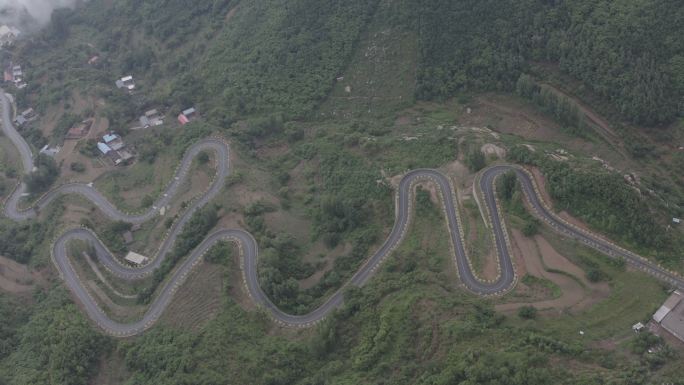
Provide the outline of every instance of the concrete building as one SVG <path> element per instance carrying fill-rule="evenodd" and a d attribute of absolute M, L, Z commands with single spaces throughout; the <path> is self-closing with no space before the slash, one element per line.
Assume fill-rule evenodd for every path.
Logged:
<path fill-rule="evenodd" d="M 115 82 L 117 88 L 122 89 L 126 89 L 130 91 L 134 90 L 135 88 L 135 83 L 133 77 L 129 75 L 130 76 L 127 76 L 123 77 Z"/>
<path fill-rule="evenodd" d="M 662 326 L 666 330 L 680 340 L 684 342 L 684 301 L 682 301 L 684 295 L 678 290 L 674 292 L 656 312 L 653 316 L 653 320 Z"/>
<path fill-rule="evenodd" d="M 155 109 L 147 111 L 143 116 L 139 118 L 140 125 L 144 128 L 148 128 L 154 126 L 158 126 L 163 124 L 163 115 Z"/>
<path fill-rule="evenodd" d="M 141 265 L 145 264 L 148 260 L 148 258 L 135 252 L 129 251 L 129 253 L 125 256 L 125 260 L 133 264 L 137 265 Z"/>
<path fill-rule="evenodd" d="M 111 133 L 103 136 L 102 138 L 105 144 L 113 150 L 117 151 L 120 150 L 125 147 L 125 145 L 121 137 L 116 134 Z"/>

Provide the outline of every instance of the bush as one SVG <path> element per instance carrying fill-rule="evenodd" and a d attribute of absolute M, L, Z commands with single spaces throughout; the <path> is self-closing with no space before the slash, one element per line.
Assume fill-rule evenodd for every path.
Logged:
<path fill-rule="evenodd" d="M 537 316 L 538 311 L 535 307 L 531 306 L 524 306 L 520 308 L 519 307 L 518 313 L 517 313 L 520 318 L 525 319 L 535 319 Z"/>
<path fill-rule="evenodd" d="M 465 164 L 467 165 L 471 172 L 476 172 L 484 168 L 486 164 L 486 160 L 484 155 L 478 146 L 472 145 L 468 150 L 466 154 L 465 160 Z"/>
<path fill-rule="evenodd" d="M 42 154 L 38 154 L 36 164 L 37 170 L 29 174 L 28 175 L 25 180 L 29 193 L 36 194 L 46 191 L 52 185 L 59 175 L 59 169 L 53 159 Z"/>
<path fill-rule="evenodd" d="M 198 154 L 197 159 L 199 163 L 199 164 L 203 165 L 208 163 L 209 161 L 209 156 L 207 152 L 203 151 L 202 151 Z"/>
<path fill-rule="evenodd" d="M 85 172 L 86 168 L 84 164 L 79 162 L 73 162 L 70 164 L 70 168 L 72 171 L 80 173 Z"/>

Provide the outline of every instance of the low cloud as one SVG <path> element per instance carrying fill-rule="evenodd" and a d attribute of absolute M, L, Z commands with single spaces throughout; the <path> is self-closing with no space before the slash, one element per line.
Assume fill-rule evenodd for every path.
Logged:
<path fill-rule="evenodd" d="M 51 15 L 54 10 L 60 8 L 72 8 L 79 0 L 0 0 L 0 24 L 11 24 L 21 28 L 30 29 L 43 27 L 50 21 Z"/>

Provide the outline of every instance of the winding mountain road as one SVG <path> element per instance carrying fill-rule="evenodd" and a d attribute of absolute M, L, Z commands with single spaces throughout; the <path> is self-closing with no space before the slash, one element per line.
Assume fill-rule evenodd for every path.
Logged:
<path fill-rule="evenodd" d="M 174 270 L 142 318 L 134 323 L 121 323 L 110 319 L 91 296 L 74 269 L 67 254 L 67 244 L 74 239 L 89 242 L 94 248 L 99 262 L 115 275 L 126 280 L 139 279 L 150 274 L 161 265 L 173 246 L 177 237 L 194 212 L 214 198 L 222 189 L 229 171 L 229 145 L 220 139 L 209 138 L 192 145 L 185 154 L 172 181 L 151 209 L 139 214 L 128 214 L 120 211 L 101 194 L 88 184 L 72 183 L 57 187 L 40 198 L 31 208 L 21 209 L 18 204 L 27 187 L 22 182 L 5 203 L 4 214 L 15 222 L 36 218 L 38 212 L 60 196 L 66 194 L 78 194 L 92 202 L 110 219 L 136 223 L 142 223 L 155 217 L 161 208 L 168 205 L 187 175 L 193 160 L 200 151 L 208 150 L 217 153 L 217 172 L 209 189 L 191 203 L 185 212 L 175 221 L 155 255 L 147 265 L 140 267 L 130 267 L 119 262 L 90 229 L 80 228 L 68 229 L 56 239 L 51 251 L 52 259 L 66 285 L 82 305 L 88 316 L 106 332 L 115 336 L 124 337 L 139 334 L 154 324 L 171 301 L 174 293 L 181 285 L 191 270 L 211 247 L 221 240 L 229 240 L 237 243 L 241 251 L 241 264 L 244 282 L 253 301 L 268 310 L 275 321 L 285 325 L 304 327 L 313 325 L 343 303 L 342 287 L 320 306 L 308 314 L 294 315 L 283 312 L 270 300 L 260 287 L 257 273 L 258 245 L 249 232 L 237 229 L 217 230 L 206 237 Z M 477 181 L 477 194 L 483 201 L 487 225 L 491 228 L 499 262 L 499 275 L 495 281 L 482 281 L 475 276 L 468 262 L 453 187 L 449 178 L 437 170 L 421 169 L 410 171 L 402 178 L 396 192 L 395 223 L 388 237 L 379 249 L 363 264 L 346 285 L 362 286 L 370 280 L 381 263 L 401 242 L 408 228 L 412 212 L 413 193 L 416 182 L 435 182 L 441 196 L 455 261 L 462 284 L 473 293 L 480 295 L 493 295 L 502 293 L 512 288 L 517 280 L 511 258 L 506 229 L 496 201 L 495 182 L 496 177 L 509 171 L 515 172 L 525 195 L 535 214 L 554 229 L 612 257 L 623 258 L 632 265 L 676 287 L 684 288 L 684 279 L 660 266 L 593 234 L 569 224 L 551 211 L 541 198 L 533 179 L 525 169 L 512 165 L 497 165 L 483 170 Z M 12 141 L 20 152 L 24 169 L 28 173 L 33 170 L 33 159 L 30 147 L 13 127 L 7 97 L 0 92 L 3 131 Z"/>

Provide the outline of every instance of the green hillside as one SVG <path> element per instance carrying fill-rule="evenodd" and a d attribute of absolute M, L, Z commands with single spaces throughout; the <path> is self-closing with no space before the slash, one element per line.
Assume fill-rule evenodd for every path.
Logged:
<path fill-rule="evenodd" d="M 361 34 L 367 30 L 375 12 L 383 12 L 383 22 L 395 31 L 406 31 L 418 37 L 418 63 L 415 96 L 419 99 L 446 98 L 464 91 L 485 90 L 513 90 L 518 77 L 536 63 L 546 63 L 584 83 L 585 88 L 599 95 L 627 120 L 648 125 L 670 122 L 683 111 L 684 73 L 683 41 L 684 11 L 675 0 L 630 1 L 471 1 L 349 1 L 345 2 L 304 0 L 198 1 L 191 5 L 179 0 L 148 2 L 127 1 L 106 2 L 96 0 L 73 12 L 65 11 L 54 15 L 55 23 L 20 53 L 37 71 L 31 75 L 35 80 L 46 76 L 51 87 L 41 87 L 41 104 L 56 102 L 65 91 L 65 85 L 94 91 L 89 81 L 96 81 L 106 90 L 118 76 L 131 72 L 143 80 L 149 100 L 179 105 L 198 104 L 218 123 L 225 124 L 243 116 L 267 112 L 302 118 L 313 111 L 329 95 L 336 77 L 345 71 Z M 102 54 L 103 62 L 94 69 L 86 65 L 89 55 Z"/>
<path fill-rule="evenodd" d="M 250 230 L 260 244 L 259 277 L 263 289 L 280 308 L 293 313 L 309 312 L 347 281 L 388 232 L 394 218 L 394 194 L 387 180 L 414 168 L 443 168 L 472 182 L 475 171 L 500 160 L 538 167 L 556 208 L 576 216 L 597 232 L 676 271 L 684 272 L 684 229 L 673 227 L 671 217 L 684 215 L 684 135 L 684 8 L 678 0 L 90 0 L 71 10 L 57 10 L 47 28 L 0 55 L 23 64 L 29 87 L 15 92 L 19 109 L 32 107 L 55 128 L 47 139 L 35 128 L 23 131 L 33 144 L 62 143 L 68 126 L 87 117 L 106 122 L 136 149 L 137 163 L 97 178 L 95 186 L 115 202 L 140 189 L 145 193 L 124 203 L 132 210 L 152 204 L 157 185 L 165 185 L 185 148 L 200 137 L 217 134 L 231 141 L 231 177 L 213 206 L 199 211 L 172 260 L 178 261 L 218 223 Z M 67 196 L 42 213 L 43 220 L 17 224 L 0 217 L 0 255 L 42 271 L 30 292 L 0 296 L 0 384 L 151 384 L 279 384 L 644 385 L 678 382 L 684 373 L 683 348 L 645 333 L 634 335 L 631 324 L 648 320 L 672 288 L 556 234 L 527 214 L 514 182 L 505 207 L 509 228 L 542 237 L 586 277 L 562 272 L 588 294 L 585 281 L 604 290 L 590 306 L 502 312 L 496 306 L 538 295 L 557 299 L 561 290 L 554 282 L 528 274 L 520 277 L 533 291 L 483 299 L 459 287 L 441 207 L 419 188 L 409 233 L 366 287 L 347 290 L 344 307 L 313 328 L 296 330 L 279 327 L 245 296 L 236 251 L 223 244 L 208 253 L 203 263 L 216 272 L 219 302 L 212 315 L 190 314 L 190 327 L 180 326 L 182 315 L 164 313 L 161 321 L 141 336 L 121 340 L 101 334 L 65 290 L 50 261 L 50 243 L 66 226 L 91 226 L 112 251 L 125 251 L 120 223 L 110 223 L 77 198 Z M 561 84 L 609 120 L 619 140 L 613 142 L 597 133 L 573 101 L 550 90 Z M 107 308 L 143 306 L 174 267 L 170 261 L 153 278 L 123 288 L 142 297 L 114 300 Z M 133 246 L 153 251 L 174 220 L 168 215 L 136 232 Z M 166 111 L 168 124 L 147 130 L 130 130 L 139 115 L 154 107 Z M 487 230 L 474 201 L 459 196 L 466 229 Z M 174 115 L 190 106 L 199 108 L 201 121 L 178 127 Z M 11 191 L 18 170 L 0 166 L 0 195 Z M 72 152 L 97 164 L 95 142 L 82 141 Z M 129 96 L 114 87 L 115 80 L 129 74 L 136 78 L 136 91 Z M 467 238 L 469 248 L 491 248 L 487 234 Z M 640 174 L 639 186 L 626 183 L 628 169 Z M 211 170 L 210 154 L 194 170 Z M 260 198 L 248 204 L 238 202 L 250 193 Z M 485 145 L 508 154 L 482 153 Z M 299 284 L 313 275 L 317 277 L 309 286 Z"/>

